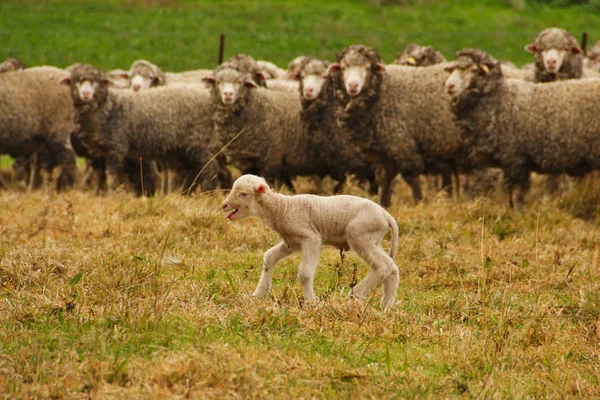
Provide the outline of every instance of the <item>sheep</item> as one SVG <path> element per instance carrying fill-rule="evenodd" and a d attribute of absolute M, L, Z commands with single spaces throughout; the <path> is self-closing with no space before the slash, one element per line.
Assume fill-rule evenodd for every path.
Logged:
<path fill-rule="evenodd" d="M 419 175 L 426 173 L 441 173 L 444 178 L 444 187 L 451 187 L 451 172 L 455 171 L 462 145 L 462 133 L 450 112 L 448 100 L 443 91 L 443 83 L 447 77 L 444 71 L 445 64 L 421 67 L 394 66 L 393 72 L 387 73 L 378 53 L 372 49 L 362 45 L 354 45 L 343 49 L 337 55 L 337 62 L 329 66 L 328 74 L 331 78 L 336 101 L 336 117 L 340 126 L 344 128 L 351 142 L 358 146 L 363 157 L 377 167 L 378 183 L 380 187 L 380 202 L 385 208 L 390 205 L 394 178 L 399 172 L 410 186 L 415 202 L 422 199 Z"/>
<path fill-rule="evenodd" d="M 136 91 L 153 87 L 162 86 L 166 84 L 166 77 L 163 71 L 157 66 L 146 60 L 141 59 L 133 62 L 129 71 L 128 77 L 131 89 Z"/>
<path fill-rule="evenodd" d="M 15 58 L 7 58 L 6 60 L 1 63 L 0 64 L 0 73 L 15 71 L 18 71 L 26 69 L 27 67 L 23 62 Z"/>
<path fill-rule="evenodd" d="M 267 80 L 276 79 L 282 79 L 287 75 L 287 71 L 280 68 L 272 62 L 261 60 L 256 61 L 256 62 L 260 71 L 264 74 Z"/>
<path fill-rule="evenodd" d="M 285 79 L 297 80 L 299 77 L 299 73 L 302 66 L 314 57 L 306 55 L 301 55 L 292 60 L 288 65 L 287 69 L 287 73 L 284 78 Z"/>
<path fill-rule="evenodd" d="M 371 267 L 371 271 L 362 281 L 352 288 L 352 296 L 362 298 L 377 285 L 382 283 L 383 291 L 380 304 L 383 309 L 391 308 L 394 304 L 399 283 L 399 270 L 394 260 L 398 242 L 398 225 L 392 216 L 381 207 L 370 200 L 354 196 L 344 195 L 326 197 L 310 195 L 287 196 L 273 192 L 263 178 L 253 175 L 243 175 L 235 181 L 232 190 L 220 207 L 228 220 L 236 221 L 246 217 L 255 216 L 260 218 L 264 224 L 279 235 L 281 242 L 265 252 L 261 276 L 253 296 L 262 297 L 269 295 L 272 285 L 272 277 L 275 264 L 284 258 L 296 252 L 301 252 L 302 258 L 299 267 L 298 276 L 302 286 L 304 298 L 308 301 L 316 300 L 313 288 L 314 274 L 319 261 L 320 247 L 324 245 L 333 246 L 342 250 L 352 249 Z M 392 241 L 389 256 L 379 245 L 389 228 L 392 232 Z"/>
<path fill-rule="evenodd" d="M 45 66 L 25 69 L 19 72 L 9 72 L 0 74 L 0 148 L 0 154 L 9 154 L 15 158 L 23 158 L 26 167 L 35 154 L 43 153 L 52 154 L 52 161 L 61 166 L 61 172 L 57 180 L 57 190 L 68 189 L 74 185 L 76 174 L 76 158 L 70 142 L 70 135 L 78 128 L 73 119 L 73 110 L 67 90 L 59 85 L 59 81 L 69 74 L 66 71 L 52 67 Z"/>
<path fill-rule="evenodd" d="M 341 191 L 345 178 L 346 173 L 355 174 L 357 178 L 368 181 L 371 185 L 371 189 L 376 191 L 375 177 L 373 168 L 361 157 L 359 152 L 351 145 L 337 126 L 332 105 L 333 101 L 333 92 L 329 81 L 326 76 L 328 62 L 322 60 L 307 58 L 298 73 L 300 79 L 299 90 L 301 98 L 302 111 L 300 115 L 305 134 L 311 138 L 314 144 L 313 149 L 320 154 L 319 160 L 324 163 L 323 170 L 328 170 L 330 175 L 339 182 L 334 189 L 334 193 Z"/>
<path fill-rule="evenodd" d="M 137 93 L 130 91 L 112 91 L 108 89 L 110 83 L 101 71 L 90 65 L 82 65 L 72 69 L 70 78 L 63 79 L 62 83 L 69 86 L 76 113 L 76 118 L 82 128 L 76 135 L 83 143 L 92 157 L 105 158 L 109 169 L 115 174 L 117 184 L 124 183 L 124 169 L 123 164 L 125 157 L 149 161 L 159 159 L 172 163 L 178 163 L 190 171 L 185 180 L 186 193 L 190 193 L 197 187 L 197 180 L 202 170 L 202 189 L 214 189 L 212 177 L 216 173 L 214 163 L 208 163 L 216 145 L 212 135 L 206 135 L 202 124 L 210 121 L 208 92 L 189 89 L 163 87 Z"/>
<path fill-rule="evenodd" d="M 423 46 L 413 43 L 409 43 L 406 48 L 402 52 L 398 54 L 392 64 L 414 66 L 428 66 L 446 62 L 446 60 L 441 53 L 430 46 Z"/>
<path fill-rule="evenodd" d="M 584 62 L 584 69 L 600 72 L 600 41 L 597 41 L 593 47 L 586 52 Z"/>
<path fill-rule="evenodd" d="M 301 107 L 298 92 L 278 91 L 259 87 L 257 81 L 263 81 L 253 70 L 248 71 L 246 65 L 231 61 L 227 61 L 215 69 L 214 76 L 203 79 L 211 88 L 211 95 L 213 103 L 213 127 L 222 144 L 229 144 L 224 151 L 230 164 L 234 165 L 244 173 L 260 174 L 277 183 L 282 183 L 293 189 L 291 181 L 295 176 L 327 175 L 328 171 L 321 170 L 319 158 L 309 137 L 304 134 L 300 118 Z"/>
<path fill-rule="evenodd" d="M 567 31 L 563 29 L 553 27 L 546 29 L 539 33 L 534 42 L 525 46 L 525 50 L 534 55 L 535 61 L 535 69 L 534 82 L 551 82 L 557 80 L 581 78 L 583 73 L 583 55 L 577 41 L 574 36 Z"/>
<path fill-rule="evenodd" d="M 540 84 L 505 78 L 500 65 L 495 59 L 483 51 L 474 49 L 463 49 L 456 54 L 456 59 L 447 69 L 451 74 L 444 86 L 452 101 L 452 110 L 468 137 L 470 158 L 484 166 L 495 166 L 502 169 L 509 196 L 510 207 L 522 205 L 530 184 L 531 172 L 580 176 L 592 170 L 600 169 L 600 115 L 596 99 L 600 89 L 600 82 L 595 80 L 569 80 Z M 518 189 L 515 201 L 512 194 Z"/>

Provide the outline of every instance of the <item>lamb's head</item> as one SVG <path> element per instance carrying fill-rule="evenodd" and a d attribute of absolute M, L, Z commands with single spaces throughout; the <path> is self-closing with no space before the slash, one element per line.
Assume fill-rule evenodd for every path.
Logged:
<path fill-rule="evenodd" d="M 60 83 L 70 86 L 72 98 L 75 105 L 95 105 L 102 104 L 106 99 L 108 92 L 108 87 L 112 85 L 112 82 L 106 78 L 103 72 L 91 65 L 85 64 L 75 64 L 69 68 L 71 76 L 62 80 Z"/>
<path fill-rule="evenodd" d="M 331 64 L 328 68 L 327 75 L 341 75 L 341 80 L 345 89 L 349 96 L 353 97 L 357 96 L 367 87 L 371 85 L 371 81 L 384 73 L 386 69 L 378 53 L 374 50 L 368 47 L 361 45 L 353 45 L 344 49 L 337 54 L 336 63 Z"/>
<path fill-rule="evenodd" d="M 130 87 L 135 91 L 137 91 L 159 86 L 162 86 L 166 84 L 166 77 L 163 71 L 157 66 L 145 60 L 137 60 L 132 63 L 128 76 Z"/>
<path fill-rule="evenodd" d="M 402 53 L 398 54 L 393 63 L 400 65 L 414 66 L 419 67 L 428 66 L 444 62 L 446 61 L 443 55 L 430 46 L 423 46 L 410 42 Z"/>
<path fill-rule="evenodd" d="M 446 92 L 453 98 L 457 98 L 467 91 L 473 89 L 484 92 L 486 82 L 489 80 L 497 80 L 498 77 L 502 77 L 502 70 L 499 62 L 489 55 L 481 50 L 475 49 L 464 49 L 456 53 L 456 60 L 448 65 L 445 70 L 451 73 L 445 84 Z"/>
<path fill-rule="evenodd" d="M 319 96 L 327 79 L 326 71 L 329 63 L 327 61 L 315 59 L 311 59 L 306 64 L 302 66 L 299 72 L 300 88 L 300 92 L 304 100 L 311 101 L 319 97 Z"/>
<path fill-rule="evenodd" d="M 227 213 L 225 217 L 233 221 L 247 217 L 256 215 L 255 205 L 259 197 L 271 193 L 270 189 L 264 178 L 248 174 L 238 178 L 234 183 L 231 191 L 221 206 L 222 212 Z"/>
<path fill-rule="evenodd" d="M 25 64 L 19 60 L 15 58 L 9 58 L 0 64 L 0 73 L 15 71 L 23 70 L 23 69 L 27 68 Z"/>
<path fill-rule="evenodd" d="M 212 87 L 213 92 L 223 105 L 234 105 L 239 99 L 245 95 L 245 91 L 257 87 L 257 85 L 249 74 L 234 68 L 226 67 L 228 68 L 221 68 L 214 71 L 213 76 L 203 78 L 203 81 Z"/>
<path fill-rule="evenodd" d="M 558 73 L 570 57 L 574 56 L 578 58 L 582 58 L 582 51 L 573 35 L 564 29 L 556 28 L 549 28 L 540 32 L 533 44 L 525 45 L 525 50 L 535 56 L 536 64 L 544 69 L 547 73 L 554 74 Z"/>

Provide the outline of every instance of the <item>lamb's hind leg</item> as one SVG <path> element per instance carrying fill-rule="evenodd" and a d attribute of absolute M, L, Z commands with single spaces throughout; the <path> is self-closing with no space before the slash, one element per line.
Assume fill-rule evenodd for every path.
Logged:
<path fill-rule="evenodd" d="M 278 244 L 267 251 L 264 255 L 262 273 L 258 285 L 252 295 L 256 297 L 263 297 L 269 294 L 272 287 L 272 276 L 274 267 L 279 261 L 293 253 L 295 251 L 291 249 L 283 241 Z"/>
<path fill-rule="evenodd" d="M 395 302 L 397 289 L 399 284 L 399 271 L 394 261 L 378 244 L 379 239 L 368 235 L 363 235 L 362 237 L 351 239 L 349 237 L 349 243 L 351 247 L 371 268 L 367 276 L 352 289 L 352 296 L 360 298 L 364 298 L 366 294 L 376 286 L 383 282 L 383 292 L 380 306 L 384 309 L 392 307 Z"/>

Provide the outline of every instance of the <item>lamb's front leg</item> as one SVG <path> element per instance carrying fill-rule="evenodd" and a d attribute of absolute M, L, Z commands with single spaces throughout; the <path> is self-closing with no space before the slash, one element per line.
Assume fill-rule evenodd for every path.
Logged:
<path fill-rule="evenodd" d="M 298 275 L 303 291 L 303 295 L 306 300 L 311 301 L 316 299 L 313 289 L 314 275 L 319 259 L 321 242 L 311 240 L 303 243 L 301 247 L 302 257 L 299 267 Z"/>
<path fill-rule="evenodd" d="M 282 241 L 267 251 L 264 255 L 262 273 L 258 285 L 252 295 L 256 297 L 263 297 L 269 295 L 272 285 L 272 276 L 274 267 L 279 261 L 293 253 L 294 251 L 287 246 L 285 242 Z"/>

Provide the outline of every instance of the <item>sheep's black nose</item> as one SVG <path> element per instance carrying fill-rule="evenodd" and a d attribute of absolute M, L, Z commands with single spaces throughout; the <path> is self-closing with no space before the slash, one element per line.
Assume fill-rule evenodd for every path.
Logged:
<path fill-rule="evenodd" d="M 224 202 L 221 207 L 223 209 L 225 209 L 227 206 L 226 202 L 225 204 Z"/>

